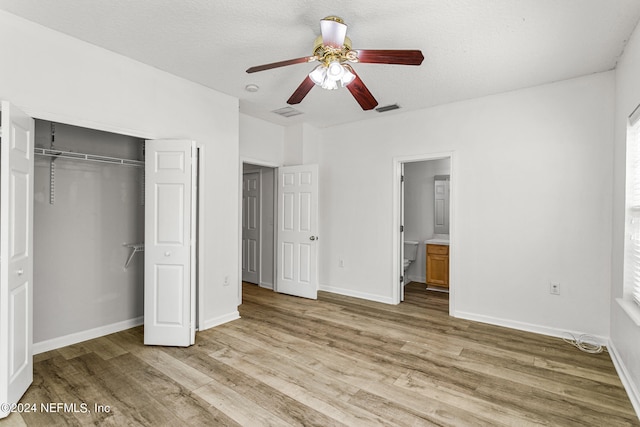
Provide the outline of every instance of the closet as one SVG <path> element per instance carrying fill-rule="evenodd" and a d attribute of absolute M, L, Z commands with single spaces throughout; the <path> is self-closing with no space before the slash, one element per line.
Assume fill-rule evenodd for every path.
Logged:
<path fill-rule="evenodd" d="M 17 403 L 33 380 L 33 354 L 69 345 L 144 323 L 144 343 L 148 345 L 188 346 L 194 344 L 197 325 L 198 189 L 199 148 L 193 140 L 148 140 L 35 119 L 7 101 L 0 100 L 0 295 L 0 402 Z M 8 415 L 4 405 L 0 410 L 0 419 Z"/>
<path fill-rule="evenodd" d="M 34 159 L 33 343 L 37 346 L 52 347 L 51 343 L 92 330 L 97 331 L 125 323 L 141 324 L 144 306 L 144 221 L 144 140 L 137 138 L 36 119 Z"/>

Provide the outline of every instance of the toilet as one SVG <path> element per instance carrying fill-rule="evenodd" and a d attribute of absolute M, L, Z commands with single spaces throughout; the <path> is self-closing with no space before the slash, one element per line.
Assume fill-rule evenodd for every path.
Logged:
<path fill-rule="evenodd" d="M 406 277 L 406 272 L 409 267 L 413 261 L 415 261 L 417 254 L 419 242 L 415 241 L 405 240 L 404 243 L 404 252 L 403 269 Z"/>

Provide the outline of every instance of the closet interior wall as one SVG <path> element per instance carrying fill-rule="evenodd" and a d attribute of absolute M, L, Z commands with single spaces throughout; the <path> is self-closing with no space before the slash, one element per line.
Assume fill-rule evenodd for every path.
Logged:
<path fill-rule="evenodd" d="M 124 245 L 144 242 L 144 168 L 100 163 L 78 159 L 67 159 L 35 155 L 34 177 L 34 302 L 33 337 L 36 344 L 114 325 L 140 318 L 143 314 L 143 287 L 144 253 L 134 255 L 126 269 L 125 264 L 132 250 Z M 144 141 L 137 138 L 56 123 L 53 149 L 129 159 L 143 160 Z M 36 120 L 35 139 L 36 148 L 51 148 L 52 122 Z M 51 197 L 51 163 L 53 159 L 54 165 L 54 197 Z"/>

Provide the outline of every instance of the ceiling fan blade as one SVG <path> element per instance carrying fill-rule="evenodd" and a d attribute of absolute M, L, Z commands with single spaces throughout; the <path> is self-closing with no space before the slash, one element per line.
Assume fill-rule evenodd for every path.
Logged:
<path fill-rule="evenodd" d="M 341 19 L 336 17 L 328 17 L 321 20 L 320 22 L 323 45 L 335 48 L 342 48 L 344 43 L 347 29 L 347 25 L 343 23 Z"/>
<path fill-rule="evenodd" d="M 316 57 L 312 56 L 313 57 L 305 57 L 276 62 L 257 66 L 253 66 L 246 70 L 247 73 L 252 73 L 271 69 L 291 65 L 302 63 L 312 62 L 316 60 Z"/>
<path fill-rule="evenodd" d="M 350 83 L 346 87 L 354 97 L 358 103 L 359 103 L 363 110 L 370 110 L 376 107 L 378 104 L 377 100 L 376 100 L 357 74 L 351 69 L 350 71 L 355 75 L 355 79 Z"/>
<path fill-rule="evenodd" d="M 292 105 L 300 103 L 315 85 L 315 84 L 308 75 L 287 101 L 287 103 Z"/>
<path fill-rule="evenodd" d="M 419 65 L 424 61 L 424 56 L 420 50 L 356 50 L 358 58 L 358 62 L 363 63 L 391 64 L 404 65 Z"/>

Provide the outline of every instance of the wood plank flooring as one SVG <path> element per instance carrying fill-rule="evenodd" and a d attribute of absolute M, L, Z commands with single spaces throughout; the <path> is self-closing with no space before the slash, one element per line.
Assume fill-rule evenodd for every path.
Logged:
<path fill-rule="evenodd" d="M 34 383 L 20 402 L 37 405 L 38 412 L 13 414 L 0 424 L 9 426 L 126 425 L 163 426 L 193 425 L 250 426 L 372 426 L 519 426 L 542 425 L 565 426 L 640 426 L 639 422 L 607 353 L 588 355 L 558 339 L 448 317 L 448 294 L 426 291 L 423 284 L 407 284 L 405 303 L 393 306 L 321 292 L 317 301 L 282 295 L 245 283 L 241 319 L 197 334 L 197 344 L 189 348 L 147 347 L 142 344 L 142 326 L 35 356 Z M 55 412 L 43 413 L 41 403 L 67 403 Z M 97 412 L 95 404 L 110 409 Z"/>

